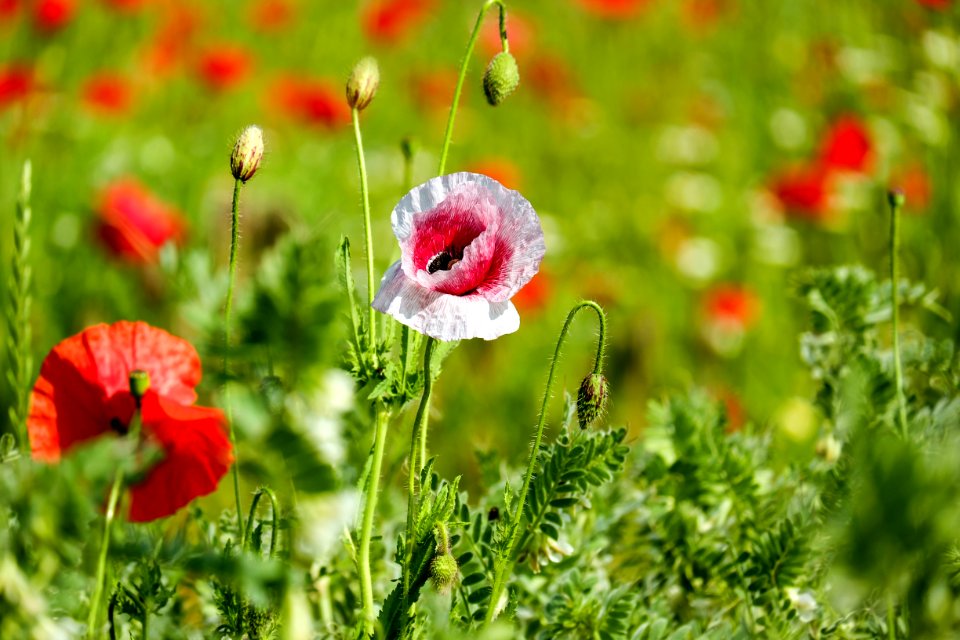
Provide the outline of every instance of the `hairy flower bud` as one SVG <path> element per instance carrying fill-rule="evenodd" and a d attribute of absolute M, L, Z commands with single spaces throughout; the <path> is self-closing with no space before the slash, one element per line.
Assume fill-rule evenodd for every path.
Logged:
<path fill-rule="evenodd" d="M 257 125 L 249 125 L 239 136 L 232 152 L 230 160 L 231 171 L 234 178 L 245 183 L 254 176 L 260 165 L 264 151 L 262 131 Z"/>
<path fill-rule="evenodd" d="M 483 87 L 488 103 L 493 106 L 499 105 L 511 94 L 516 90 L 520 81 L 518 66 L 514 57 L 509 52 L 502 52 L 495 55 L 487 66 L 483 79 Z"/>
<path fill-rule="evenodd" d="M 138 401 L 144 397 L 150 386 L 150 378 L 148 372 L 141 370 L 135 370 L 130 372 L 129 377 L 130 394 Z"/>
<path fill-rule="evenodd" d="M 375 96 L 379 85 L 380 79 L 378 64 L 373 57 L 364 57 L 354 67 L 346 85 L 346 97 L 348 105 L 353 109 L 362 110 L 368 106 Z"/>
<path fill-rule="evenodd" d="M 578 393 L 577 404 L 578 420 L 581 428 L 586 428 L 604 411 L 609 391 L 608 382 L 602 374 L 592 373 L 583 380 Z"/>
<path fill-rule="evenodd" d="M 432 582 L 437 592 L 445 594 L 449 592 L 455 585 L 459 577 L 459 567 L 455 558 L 448 552 L 443 552 L 433 558 L 430 565 L 430 569 Z"/>

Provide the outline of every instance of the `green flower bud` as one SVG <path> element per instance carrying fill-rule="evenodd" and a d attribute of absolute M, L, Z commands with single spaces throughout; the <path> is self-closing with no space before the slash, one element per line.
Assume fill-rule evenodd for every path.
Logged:
<path fill-rule="evenodd" d="M 578 393 L 577 408 L 578 420 L 581 428 L 586 428 L 604 412 L 609 390 L 607 379 L 601 374 L 594 373 L 589 375 L 583 380 Z"/>
<path fill-rule="evenodd" d="M 905 195 L 902 189 L 896 188 L 889 191 L 887 195 L 889 206 L 897 208 L 902 208 L 904 205 L 906 200 Z"/>
<path fill-rule="evenodd" d="M 254 176 L 260 165 L 264 151 L 262 131 L 257 125 L 251 125 L 244 129 L 238 138 L 230 158 L 231 171 L 234 178 L 245 183 Z"/>
<path fill-rule="evenodd" d="M 430 566 L 431 577 L 434 588 L 440 593 L 444 594 L 449 593 L 451 589 L 455 586 L 459 578 L 459 567 L 455 558 L 446 551 L 434 557 Z"/>
<path fill-rule="evenodd" d="M 518 66 L 514 57 L 509 52 L 501 52 L 494 56 L 488 65 L 483 78 L 483 87 L 488 103 L 493 106 L 497 106 L 515 91 L 520 81 Z"/>
<path fill-rule="evenodd" d="M 375 96 L 380 82 L 380 76 L 377 61 L 372 57 L 364 57 L 354 67 L 346 85 L 346 97 L 348 105 L 353 109 L 362 110 L 368 106 Z"/>
<path fill-rule="evenodd" d="M 142 370 L 135 370 L 130 372 L 129 377 L 129 386 L 131 395 L 138 401 L 144 397 L 150 386 L 150 378 L 148 373 Z"/>

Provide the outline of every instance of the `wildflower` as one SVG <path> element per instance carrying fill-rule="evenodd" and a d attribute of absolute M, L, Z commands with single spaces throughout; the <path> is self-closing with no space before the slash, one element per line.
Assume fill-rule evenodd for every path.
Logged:
<path fill-rule="evenodd" d="M 132 263 L 149 263 L 156 260 L 158 249 L 168 242 L 180 242 L 184 232 L 184 224 L 179 214 L 171 207 L 157 198 L 138 182 L 129 178 L 113 182 L 100 193 L 97 211 L 99 217 L 98 234 L 100 238 L 114 255 Z"/>
<path fill-rule="evenodd" d="M 787 587 L 785 592 L 791 604 L 797 612 L 799 620 L 803 623 L 808 623 L 814 620 L 818 609 L 818 605 L 812 592 L 808 590 L 802 591 L 794 587 Z"/>
<path fill-rule="evenodd" d="M 401 260 L 392 265 L 383 278 L 372 306 L 420 332 L 443 341 L 475 338 L 493 339 L 519 329 L 519 315 L 510 300 L 537 272 L 545 251 L 543 232 L 537 214 L 526 199 L 487 176 L 464 172 L 434 178 L 410 191 L 392 211 L 392 226 L 401 248 Z"/>
<path fill-rule="evenodd" d="M 133 93 L 129 83 L 121 76 L 108 73 L 100 73 L 88 78 L 84 85 L 82 92 L 82 98 L 85 105 L 94 112 L 103 115 L 117 115 L 128 111 L 133 101 Z"/>
<path fill-rule="evenodd" d="M 579 0 L 579 4 L 587 10 L 601 17 L 609 19 L 624 19 L 632 17 L 638 14 L 651 0 Z"/>
<path fill-rule="evenodd" d="M 292 22 L 296 13 L 293 3 L 288 0 L 257 0 L 251 6 L 249 12 L 249 22 L 254 29 L 264 32 L 273 32 L 280 31 L 288 27 Z"/>
<path fill-rule="evenodd" d="M 869 171 L 873 158 L 873 146 L 867 130 L 863 123 L 853 116 L 845 116 L 836 120 L 825 134 L 820 153 L 820 162 L 828 169 L 862 173 Z"/>
<path fill-rule="evenodd" d="M 371 40 L 383 43 L 393 43 L 408 35 L 430 15 L 434 7 L 434 0 L 377 0 L 367 6 L 362 17 L 362 27 L 366 36 Z"/>
<path fill-rule="evenodd" d="M 241 133 L 236 142 L 230 158 L 231 171 L 234 178 L 245 183 L 252 178 L 258 169 L 264 153 L 264 147 L 262 131 L 257 125 L 250 125 Z"/>
<path fill-rule="evenodd" d="M 351 119 L 350 109 L 345 103 L 341 92 L 335 89 L 334 83 L 322 80 L 283 77 L 276 82 L 271 95 L 281 109 L 289 115 L 302 122 L 318 126 L 325 129 L 339 128 L 349 123 Z"/>
<path fill-rule="evenodd" d="M 73 17 L 75 10 L 75 4 L 74 0 L 39 0 L 34 6 L 33 18 L 36 25 L 40 30 L 47 32 L 52 32 L 58 30 L 66 25 Z"/>
<path fill-rule="evenodd" d="M 750 328 L 756 320 L 759 312 L 759 303 L 755 295 L 747 289 L 733 285 L 726 285 L 714 288 L 707 294 L 704 305 L 706 315 L 709 321 L 743 330 Z"/>
<path fill-rule="evenodd" d="M 376 95 L 380 80 L 380 75 L 376 60 L 369 56 L 360 60 L 354 67 L 346 85 L 346 96 L 348 105 L 353 109 L 361 111 L 367 107 Z"/>
<path fill-rule="evenodd" d="M 774 179 L 772 190 L 774 194 L 789 214 L 815 221 L 825 221 L 831 213 L 829 198 L 829 173 L 820 167 L 815 166 L 807 167 L 802 166 L 789 169 L 782 173 Z"/>
<path fill-rule="evenodd" d="M 216 91 L 223 91 L 233 88 L 243 82 L 249 74 L 252 67 L 252 59 L 247 51 L 235 45 L 223 44 L 209 49 L 202 54 L 197 63 L 197 73 L 209 88 Z"/>
<path fill-rule="evenodd" d="M 0 0 L 0 22 L 2 22 L 13 19 L 16 15 L 20 6 L 20 0 Z"/>
<path fill-rule="evenodd" d="M 213 492 L 232 461 L 231 446 L 224 431 L 225 420 L 220 410 L 193 405 L 201 375 L 200 360 L 194 348 L 186 341 L 144 323 L 123 321 L 110 325 L 98 324 L 58 343 L 45 359 L 31 397 L 27 426 L 33 458 L 53 463 L 77 445 L 107 435 L 125 435 L 135 412 L 135 400 L 130 391 L 130 372 L 144 371 L 151 381 L 141 401 L 141 436 L 159 447 L 163 457 L 142 479 L 130 485 L 130 521 L 143 522 L 170 515 L 196 498 Z"/>
<path fill-rule="evenodd" d="M 491 158 L 475 162 L 466 169 L 471 172 L 485 175 L 495 180 L 509 189 L 517 190 L 521 183 L 520 170 L 516 165 L 508 160 L 497 158 Z"/>
<path fill-rule="evenodd" d="M 544 310 L 549 304 L 553 291 L 553 279 L 549 272 L 541 271 L 522 289 L 517 293 L 513 300 L 516 307 L 521 311 L 531 313 L 538 313 Z"/>
<path fill-rule="evenodd" d="M 14 64 L 0 69 L 0 108 L 4 107 L 24 99 L 37 87 L 32 69 L 23 65 Z"/>

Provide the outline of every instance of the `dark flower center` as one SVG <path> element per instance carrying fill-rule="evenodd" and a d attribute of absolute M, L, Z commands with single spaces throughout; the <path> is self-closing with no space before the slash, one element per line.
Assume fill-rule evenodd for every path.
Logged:
<path fill-rule="evenodd" d="M 449 246 L 434 256 L 427 265 L 427 272 L 430 274 L 443 270 L 443 271 L 450 270 L 456 264 L 462 260 L 463 256 L 463 250 L 453 246 Z"/>
<path fill-rule="evenodd" d="M 122 422 L 119 418 L 115 417 L 110 420 L 110 427 L 112 430 L 120 435 L 127 435 L 129 427 Z"/>

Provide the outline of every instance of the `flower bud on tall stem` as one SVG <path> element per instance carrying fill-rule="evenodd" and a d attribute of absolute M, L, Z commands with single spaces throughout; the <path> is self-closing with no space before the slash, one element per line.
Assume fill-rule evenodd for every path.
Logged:
<path fill-rule="evenodd" d="M 257 125 L 249 125 L 239 136 L 232 151 L 230 161 L 231 171 L 234 178 L 244 183 L 251 179 L 259 168 L 264 152 L 262 130 Z"/>

